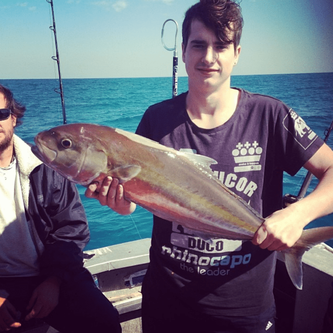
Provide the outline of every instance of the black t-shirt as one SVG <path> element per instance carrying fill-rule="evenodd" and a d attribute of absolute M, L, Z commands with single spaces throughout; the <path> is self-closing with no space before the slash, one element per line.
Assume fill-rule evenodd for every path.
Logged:
<path fill-rule="evenodd" d="M 224 185 L 241 197 L 253 208 L 264 217 L 281 208 L 283 176 L 284 170 L 293 176 L 319 148 L 323 142 L 294 111 L 277 99 L 240 90 L 240 98 L 236 111 L 226 123 L 213 129 L 202 129 L 195 125 L 190 119 L 186 111 L 186 94 L 152 106 L 145 112 L 136 133 L 170 147 L 207 156 L 218 162 L 210 167 Z M 230 240 L 203 235 L 173 222 L 154 216 L 154 222 L 150 255 L 150 267 L 144 283 L 144 291 L 158 295 L 160 291 L 185 304 L 191 309 L 208 314 L 233 316 L 256 315 L 274 304 L 273 291 L 273 281 L 276 259 L 274 253 L 255 246 L 249 241 Z"/>

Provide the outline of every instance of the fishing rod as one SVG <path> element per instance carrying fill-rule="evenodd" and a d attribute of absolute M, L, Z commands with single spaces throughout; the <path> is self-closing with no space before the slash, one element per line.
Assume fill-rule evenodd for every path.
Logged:
<path fill-rule="evenodd" d="M 291 195 L 292 194 L 287 194 L 283 197 L 283 201 L 284 207 L 285 207 L 292 203 L 296 202 L 300 200 L 304 197 L 311 182 L 313 177 L 312 173 L 308 171 L 297 196 Z M 325 135 L 324 142 L 326 143 L 333 129 L 333 121 L 332 121 L 329 128 L 325 130 Z"/>
<path fill-rule="evenodd" d="M 56 54 L 55 56 L 52 56 L 52 59 L 57 62 L 58 73 L 59 81 L 59 89 L 53 89 L 56 93 L 60 94 L 61 100 L 63 119 L 63 124 L 67 124 L 66 115 L 65 106 L 63 88 L 60 67 L 60 60 L 59 56 L 57 39 L 56 28 L 54 11 L 53 4 L 53 0 L 46 0 L 51 6 L 53 24 L 48 28 L 53 31 L 54 35 L 55 44 Z"/>
<path fill-rule="evenodd" d="M 173 79 L 172 96 L 173 98 L 177 96 L 178 92 L 178 64 L 177 45 L 178 25 L 178 24 L 175 20 L 171 19 L 167 19 L 163 24 L 161 32 L 161 40 L 163 45 L 166 50 L 170 51 L 174 51 L 173 56 Z M 164 30 L 165 24 L 170 21 L 174 22 L 176 26 L 175 37 L 174 47 L 170 48 L 166 46 L 163 39 L 164 35 Z"/>

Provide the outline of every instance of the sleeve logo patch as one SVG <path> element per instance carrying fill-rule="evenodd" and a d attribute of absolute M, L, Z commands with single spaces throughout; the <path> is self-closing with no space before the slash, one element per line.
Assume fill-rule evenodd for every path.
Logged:
<path fill-rule="evenodd" d="M 284 128 L 291 134 L 296 142 L 305 150 L 307 150 L 315 140 L 317 137 L 316 133 L 312 131 L 302 118 L 295 112 L 291 109 L 290 108 L 288 116 L 287 114 L 285 118 L 284 117 L 283 124 Z M 288 127 L 288 123 L 290 126 L 290 117 L 293 121 L 294 127 L 292 132 L 289 125 Z"/>

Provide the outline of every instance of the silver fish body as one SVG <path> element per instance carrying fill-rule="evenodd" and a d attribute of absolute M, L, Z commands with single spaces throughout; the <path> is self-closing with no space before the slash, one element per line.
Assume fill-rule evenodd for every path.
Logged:
<path fill-rule="evenodd" d="M 93 180 L 102 180 L 107 175 L 118 178 L 123 185 L 127 199 L 136 203 L 162 218 L 180 223 L 189 228 L 199 230 L 203 232 L 235 239 L 251 239 L 254 233 L 264 220 L 238 197 L 225 187 L 211 172 L 209 165 L 216 162 L 211 159 L 193 154 L 179 152 L 137 135 L 117 129 L 103 126 L 88 124 L 71 124 L 58 127 L 38 134 L 35 139 L 39 154 L 35 149 L 36 154 L 48 165 L 73 182 L 88 186 Z"/>
<path fill-rule="evenodd" d="M 216 162 L 206 157 L 177 151 L 135 134 L 118 129 L 104 126 L 89 124 L 70 124 L 56 127 L 38 134 L 34 139 L 37 147 L 33 147 L 33 152 L 46 164 L 73 182 L 86 186 L 93 181 L 101 181 L 108 175 L 119 179 L 124 186 L 126 198 L 145 208 L 159 217 L 182 224 L 186 227 L 207 234 L 231 239 L 246 240 L 252 239 L 254 234 L 264 220 L 246 203 L 227 188 L 214 176 L 209 166 Z M 329 239 L 333 237 L 333 228 L 327 227 L 331 229 L 318 228 L 314 231 L 306 230 L 305 240 L 300 239 L 294 248 L 286 252 L 286 265 L 291 278 L 296 287 L 300 289 L 302 285 L 302 273 L 301 258 L 304 252 L 315 243 Z M 313 243 L 311 235 L 316 232 Z"/>

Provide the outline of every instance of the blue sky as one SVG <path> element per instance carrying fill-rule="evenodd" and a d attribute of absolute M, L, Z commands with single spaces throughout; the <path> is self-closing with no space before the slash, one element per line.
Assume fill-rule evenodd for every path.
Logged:
<path fill-rule="evenodd" d="M 165 50 L 161 42 L 161 28 L 166 19 L 175 19 L 179 25 L 179 30 L 177 47 L 179 55 L 179 76 L 187 75 L 181 59 L 181 25 L 186 9 L 198 1 L 191 0 L 53 0 L 55 13 L 61 68 L 63 78 L 146 77 L 171 76 L 173 52 Z M 241 58 L 233 73 L 238 75 L 259 74 L 333 72 L 333 0 L 243 0 L 241 4 L 245 23 L 241 43 L 242 47 Z M 55 54 L 53 34 L 49 28 L 52 22 L 50 6 L 45 0 L 0 0 L 0 79 L 38 78 L 53 78 L 57 76 L 56 64 L 50 57 Z M 164 30 L 166 44 L 172 46 L 175 29 L 173 23 L 167 23 Z"/>

